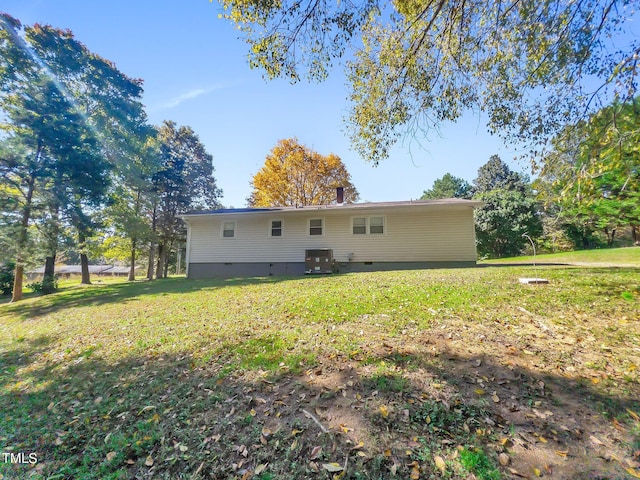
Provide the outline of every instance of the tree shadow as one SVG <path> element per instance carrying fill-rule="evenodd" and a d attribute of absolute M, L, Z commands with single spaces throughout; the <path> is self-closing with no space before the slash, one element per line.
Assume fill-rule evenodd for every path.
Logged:
<path fill-rule="evenodd" d="M 347 465 L 344 479 L 408 477 L 414 467 L 426 474 L 437 472 L 434 455 L 443 457 L 453 478 L 465 478 L 454 456 L 458 446 L 483 449 L 493 458 L 501 451 L 511 458 L 510 468 L 530 476 L 536 467 L 552 478 L 625 478 L 620 462 L 633 450 L 634 423 L 627 413 L 640 407 L 634 384 L 626 396 L 563 374 L 543 374 L 514 362 L 504 363 L 493 356 L 464 355 L 444 347 L 435 352 L 430 343 L 406 352 L 401 336 L 368 352 L 366 361 L 324 347 L 314 363 L 301 365 L 297 374 L 283 366 L 288 354 L 285 350 L 279 367 L 271 358 L 261 358 L 245 346 L 251 339 L 227 344 L 228 352 L 217 352 L 205 362 L 190 351 L 159 355 L 150 353 L 111 360 L 92 350 L 50 358 L 45 355 L 54 338 L 45 336 L 17 341 L 1 353 L 0 406 L 5 414 L 0 421 L 4 445 L 13 453 L 36 453 L 37 464 L 0 464 L 0 472 L 8 477 L 33 475 L 75 478 L 239 478 L 261 469 L 274 478 L 326 478 L 325 464 Z M 249 355 L 253 361 L 242 363 L 241 355 Z"/>
<path fill-rule="evenodd" d="M 114 303 L 125 303 L 143 296 L 159 296 L 193 292 L 200 290 L 214 292 L 225 287 L 251 285 L 270 284 L 300 281 L 302 277 L 277 277 L 263 277 L 199 280 L 193 280 L 182 278 L 171 278 L 148 281 L 141 281 L 66 287 L 53 294 L 45 296 L 31 297 L 14 304 L 6 304 L 2 307 L 3 313 L 16 316 L 24 320 L 33 320 L 63 310 L 83 306 L 96 306 Z M 32 299 L 38 299 L 37 305 L 33 305 Z"/>

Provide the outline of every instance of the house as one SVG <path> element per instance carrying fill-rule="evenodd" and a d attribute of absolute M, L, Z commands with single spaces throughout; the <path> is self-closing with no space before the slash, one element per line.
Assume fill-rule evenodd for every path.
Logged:
<path fill-rule="evenodd" d="M 186 257 L 188 278 L 220 278 L 281 275 L 298 275 L 318 271 L 332 271 L 349 272 L 425 268 L 476 265 L 476 251 L 473 208 L 480 206 L 481 202 L 459 199 L 445 199 L 324 205 L 320 206 L 226 209 L 182 215 L 188 227 Z"/>
<path fill-rule="evenodd" d="M 89 274 L 94 275 L 125 276 L 129 274 L 129 267 L 112 265 L 89 265 Z M 81 265 L 55 265 L 55 274 L 58 276 L 62 276 L 68 278 L 72 275 L 81 275 Z M 27 272 L 27 279 L 35 279 L 44 275 L 45 267 L 41 267 L 34 270 Z"/>

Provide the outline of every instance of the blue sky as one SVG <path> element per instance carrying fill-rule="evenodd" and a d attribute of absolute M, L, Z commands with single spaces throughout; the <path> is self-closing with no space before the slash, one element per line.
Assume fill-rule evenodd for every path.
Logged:
<path fill-rule="evenodd" d="M 220 4 L 206 0 L 156 0 L 146 2 L 117 0 L 98 2 L 75 0 L 3 0 L 0 9 L 19 19 L 24 24 L 43 23 L 68 29 L 92 51 L 114 62 L 123 73 L 144 80 L 144 102 L 151 122 L 157 124 L 166 119 L 192 127 L 213 157 L 218 185 L 224 190 L 223 205 L 239 207 L 244 206 L 251 190 L 250 179 L 263 165 L 266 156 L 279 139 L 293 137 L 322 154 L 334 153 L 342 158 L 363 201 L 386 201 L 416 199 L 437 179 L 448 172 L 472 182 L 477 170 L 493 154 L 498 154 L 514 169 L 523 171 L 526 165 L 511 162 L 518 152 L 487 133 L 484 123 L 477 115 L 469 114 L 456 124 L 444 126 L 439 135 L 433 134 L 427 139 L 419 137 L 394 148 L 389 159 L 377 167 L 372 167 L 351 150 L 342 121 L 348 110 L 347 88 L 341 65 L 337 67 L 328 80 L 320 84 L 299 83 L 292 85 L 283 80 L 265 81 L 260 71 L 249 69 L 246 57 L 247 48 L 232 25 L 218 18 Z"/>

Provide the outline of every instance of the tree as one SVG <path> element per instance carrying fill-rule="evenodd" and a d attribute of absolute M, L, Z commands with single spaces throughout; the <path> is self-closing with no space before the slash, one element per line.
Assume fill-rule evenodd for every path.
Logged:
<path fill-rule="evenodd" d="M 542 225 L 536 201 L 527 178 L 511 170 L 498 156 L 494 154 L 487 163 L 479 168 L 478 176 L 474 182 L 476 192 L 474 199 L 483 201 L 484 205 L 475 211 L 476 236 L 479 255 L 496 257 L 515 256 L 529 243 L 524 234 L 534 238 L 542 234 Z"/>
<path fill-rule="evenodd" d="M 341 186 L 344 190 L 344 202 L 349 203 L 357 201 L 359 197 L 356 188 L 351 182 L 351 177 L 341 159 L 335 153 L 324 156 L 299 143 L 296 138 L 280 140 L 267 156 L 264 165 L 253 177 L 251 183 L 253 191 L 248 200 L 249 205 L 256 207 L 321 205 L 336 204 L 336 189 Z"/>
<path fill-rule="evenodd" d="M 568 127 L 554 139 L 552 151 L 545 157 L 536 186 L 548 212 L 556 218 L 579 246 L 586 247 L 591 246 L 594 231 L 599 230 L 605 234 L 608 244 L 612 245 L 617 231 L 622 228 L 630 227 L 634 242 L 640 240 L 640 151 L 638 147 L 640 140 L 640 99 L 636 98 L 631 101 L 621 104 L 616 102 L 593 115 L 587 120 Z"/>
<path fill-rule="evenodd" d="M 156 197 L 152 215 L 152 225 L 153 233 L 157 238 L 157 255 L 156 278 L 166 278 L 169 256 L 184 233 L 184 226 L 178 215 L 194 210 L 220 208 L 219 199 L 223 192 L 217 187 L 214 175 L 213 158 L 207 151 L 193 130 L 187 126 L 177 126 L 174 122 L 166 121 L 158 128 L 157 136 L 160 153 L 160 168 L 153 176 L 153 186 Z M 152 244 L 150 252 L 149 278 L 153 276 L 154 245 Z"/>
<path fill-rule="evenodd" d="M 511 140 L 529 143 L 536 152 L 561 126 L 594 109 L 613 94 L 628 99 L 636 90 L 640 40 L 624 34 L 627 23 L 635 19 L 637 9 L 622 1 L 579 0 L 572 2 L 553 0 L 542 2 L 531 0 L 490 1 L 472 0 L 413 0 L 389 3 L 376 0 L 325 2 L 290 0 L 267 2 L 256 0 L 219 0 L 225 10 L 223 17 L 233 22 L 243 31 L 250 50 L 249 62 L 252 67 L 262 68 L 269 78 L 284 77 L 296 82 L 304 75 L 313 80 L 325 79 L 334 62 L 355 50 L 347 66 L 352 105 L 347 124 L 355 148 L 365 158 L 375 163 L 388 157 L 389 149 L 407 127 L 411 130 L 430 129 L 459 118 L 465 110 L 475 109 L 487 113 L 489 130 Z"/>
<path fill-rule="evenodd" d="M 461 178 L 456 177 L 448 173 L 447 173 L 441 178 L 435 180 L 431 189 L 424 191 L 421 199 L 432 199 L 455 198 L 462 198 L 469 199 L 472 195 L 472 187 L 468 182 Z"/>
<path fill-rule="evenodd" d="M 11 171 L 3 180 L 19 184 L 23 199 L 17 239 L 16 284 L 14 301 L 22 296 L 21 286 L 25 245 L 35 197 L 43 202 L 48 213 L 48 233 L 47 260 L 45 264 L 45 281 L 53 278 L 60 223 L 63 215 L 75 225 L 81 245 L 91 224 L 90 213 L 104 201 L 109 179 L 108 172 L 115 165 L 127 161 L 127 141 L 144 121 L 145 116 L 138 98 L 142 95 L 141 81 L 131 79 L 120 73 L 112 63 L 88 51 L 69 31 L 38 25 L 23 27 L 20 22 L 5 14 L 0 14 L 0 108 L 4 113 L 3 127 L 16 152 L 21 149 L 23 156 L 11 165 L 4 164 Z M 83 282 L 89 281 L 86 257 L 82 257 Z"/>

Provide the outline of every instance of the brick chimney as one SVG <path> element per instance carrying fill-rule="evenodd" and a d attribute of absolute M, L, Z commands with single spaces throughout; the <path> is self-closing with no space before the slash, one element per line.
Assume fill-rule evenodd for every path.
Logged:
<path fill-rule="evenodd" d="M 337 203 L 340 204 L 344 203 L 344 187 L 337 187 L 336 191 L 336 195 Z"/>

